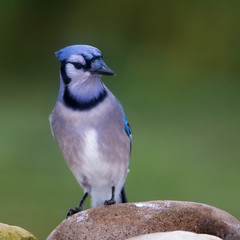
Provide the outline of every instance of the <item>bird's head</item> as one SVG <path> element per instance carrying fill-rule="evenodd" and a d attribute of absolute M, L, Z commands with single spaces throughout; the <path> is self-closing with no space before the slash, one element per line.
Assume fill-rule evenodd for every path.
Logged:
<path fill-rule="evenodd" d="M 74 83 L 78 82 L 78 84 L 87 80 L 92 77 L 104 75 L 115 75 L 115 73 L 107 66 L 103 60 L 102 54 L 97 48 L 87 45 L 73 45 L 64 48 L 55 53 L 59 59 L 61 63 L 61 74 L 63 81 L 65 85 L 69 84 L 70 82 Z"/>

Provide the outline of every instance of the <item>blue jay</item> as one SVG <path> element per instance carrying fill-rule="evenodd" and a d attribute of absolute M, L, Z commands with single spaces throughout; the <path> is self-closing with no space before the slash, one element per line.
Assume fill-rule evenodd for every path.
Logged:
<path fill-rule="evenodd" d="M 105 63 L 101 53 L 97 48 L 87 45 L 74 45 L 66 47 L 55 53 L 61 62 L 60 75 L 60 88 L 56 103 L 50 117 L 50 123 L 52 132 L 60 148 L 68 166 L 84 191 L 84 195 L 79 205 L 74 209 L 70 208 L 67 217 L 72 215 L 82 210 L 83 204 L 89 194 L 92 196 L 91 203 L 92 207 L 127 202 L 125 191 L 125 181 L 128 170 L 131 147 L 131 131 L 128 121 L 121 105 L 116 98 L 101 80 L 101 75 L 116 75 Z"/>

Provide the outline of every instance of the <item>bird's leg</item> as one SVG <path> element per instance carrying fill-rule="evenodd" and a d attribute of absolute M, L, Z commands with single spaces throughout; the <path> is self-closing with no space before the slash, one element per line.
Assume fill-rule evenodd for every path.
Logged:
<path fill-rule="evenodd" d="M 81 200 L 79 205 L 74 209 L 70 208 L 67 214 L 67 217 L 71 216 L 78 212 L 82 211 L 82 207 L 88 195 L 88 192 L 86 192 Z"/>
<path fill-rule="evenodd" d="M 116 187 L 112 186 L 112 195 L 111 199 L 105 201 L 104 204 L 105 205 L 111 205 L 116 203 L 115 198 L 115 188 Z"/>
<path fill-rule="evenodd" d="M 125 185 L 124 185 L 121 191 L 122 203 L 127 203 L 127 201 L 128 203 L 125 189 Z"/>

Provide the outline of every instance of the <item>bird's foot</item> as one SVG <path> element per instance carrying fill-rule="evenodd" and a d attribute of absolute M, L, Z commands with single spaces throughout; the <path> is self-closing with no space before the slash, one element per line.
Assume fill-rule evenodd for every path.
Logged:
<path fill-rule="evenodd" d="M 105 201 L 104 203 L 105 207 L 107 205 L 111 205 L 116 203 L 115 198 L 115 186 L 112 186 L 112 195 L 111 199 Z"/>
<path fill-rule="evenodd" d="M 83 210 L 82 209 L 80 206 L 78 206 L 74 209 L 70 208 L 67 214 L 66 218 L 67 218 Z"/>
<path fill-rule="evenodd" d="M 111 205 L 116 203 L 117 202 L 113 199 L 109 199 L 111 200 L 106 200 L 104 203 L 105 207 L 107 205 Z"/>

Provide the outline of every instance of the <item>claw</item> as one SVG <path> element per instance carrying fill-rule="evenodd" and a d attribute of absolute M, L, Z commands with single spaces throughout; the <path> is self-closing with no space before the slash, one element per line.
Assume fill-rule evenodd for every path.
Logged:
<path fill-rule="evenodd" d="M 74 209 L 70 208 L 67 214 L 67 218 L 75 214 L 76 213 L 78 212 Z"/>
<path fill-rule="evenodd" d="M 112 190 L 112 195 L 111 199 L 105 201 L 104 204 L 105 205 L 111 205 L 116 203 L 115 198 L 115 188 L 113 185 Z"/>
<path fill-rule="evenodd" d="M 81 206 L 77 206 L 75 209 L 76 212 L 78 212 L 82 211 L 82 207 Z"/>
<path fill-rule="evenodd" d="M 113 199 L 109 199 L 111 200 L 106 200 L 104 203 L 105 207 L 107 205 L 111 205 L 116 203 L 117 202 Z"/>
<path fill-rule="evenodd" d="M 81 211 L 82 211 L 82 207 L 84 202 L 86 199 L 88 195 L 88 193 L 86 192 L 81 200 L 80 204 L 74 209 L 70 208 L 67 214 L 66 218 L 67 218 Z"/>

